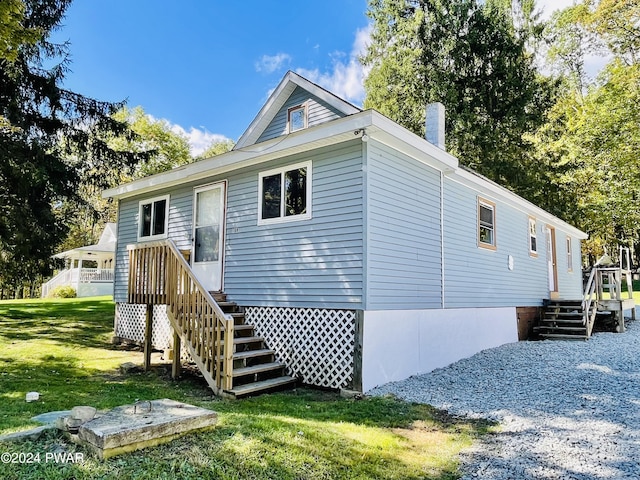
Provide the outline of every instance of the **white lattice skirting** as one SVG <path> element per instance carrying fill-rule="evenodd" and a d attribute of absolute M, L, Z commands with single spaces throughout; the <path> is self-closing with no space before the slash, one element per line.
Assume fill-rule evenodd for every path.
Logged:
<path fill-rule="evenodd" d="M 290 373 L 301 377 L 303 382 L 312 385 L 331 388 L 348 388 L 352 386 L 354 375 L 354 359 L 356 320 L 356 311 L 340 310 L 299 308 L 260 307 L 246 307 L 246 323 L 255 325 L 256 334 L 264 338 L 267 345 L 276 352 L 277 358 L 288 366 Z"/>
<path fill-rule="evenodd" d="M 146 305 L 139 304 L 117 303 L 116 308 L 114 335 L 119 338 L 129 340 L 138 343 L 144 343 L 145 327 Z M 172 329 L 166 313 L 166 305 L 154 305 L 152 329 L 152 344 L 154 348 L 162 350 L 172 347 Z"/>

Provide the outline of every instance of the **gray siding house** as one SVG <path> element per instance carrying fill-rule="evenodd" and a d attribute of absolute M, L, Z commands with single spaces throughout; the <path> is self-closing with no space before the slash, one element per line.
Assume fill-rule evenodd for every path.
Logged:
<path fill-rule="evenodd" d="M 104 195 L 119 202 L 114 294 L 116 305 L 115 336 L 140 342 L 144 333 L 145 307 L 128 301 L 129 273 L 128 246 L 168 238 L 185 254 L 196 277 L 211 291 L 226 293 L 226 298 L 243 307 L 247 320 L 289 370 L 308 384 L 365 391 L 384 383 L 429 371 L 488 348 L 516 341 L 526 312 L 551 298 L 582 299 L 581 246 L 587 235 L 504 188 L 459 165 L 458 160 L 434 144 L 414 134 L 374 110 L 363 111 L 296 74 L 289 71 L 231 152 L 107 190 Z M 171 329 L 160 304 L 155 306 L 153 342 L 160 348 L 170 345 Z"/>

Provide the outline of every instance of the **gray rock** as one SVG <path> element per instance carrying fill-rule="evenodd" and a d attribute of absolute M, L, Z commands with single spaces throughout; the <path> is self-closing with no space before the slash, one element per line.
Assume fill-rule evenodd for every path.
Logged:
<path fill-rule="evenodd" d="M 473 448 L 460 456 L 463 479 L 479 478 L 486 479 L 640 479 L 640 348 L 640 322 L 629 322 L 627 331 L 621 334 L 597 333 L 588 342 L 555 341 L 519 342 L 484 351 L 447 367 L 402 381 L 381 386 L 367 393 L 371 395 L 394 394 L 406 400 L 430 404 L 453 414 L 476 418 L 485 418 L 500 421 L 500 433 L 483 437 Z"/>

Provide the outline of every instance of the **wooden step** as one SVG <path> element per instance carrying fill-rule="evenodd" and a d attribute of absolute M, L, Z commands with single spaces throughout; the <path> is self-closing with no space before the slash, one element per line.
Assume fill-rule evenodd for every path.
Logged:
<path fill-rule="evenodd" d="M 586 335 L 576 335 L 556 334 L 540 334 L 541 337 L 545 339 L 562 340 L 587 340 L 587 339 Z"/>
<path fill-rule="evenodd" d="M 233 354 L 233 360 L 242 360 L 259 357 L 263 356 L 276 355 L 274 351 L 270 349 L 256 349 L 258 350 L 253 350 L 242 352 L 238 352 Z"/>
<path fill-rule="evenodd" d="M 542 330 L 552 330 L 548 333 L 560 333 L 564 332 L 570 334 L 570 332 L 582 333 L 586 333 L 586 327 L 583 326 L 579 327 L 555 326 L 553 327 L 543 326 L 534 327 L 534 331 L 539 332 Z"/>
<path fill-rule="evenodd" d="M 222 292 L 217 292 L 209 291 L 210 295 L 214 298 L 214 300 L 218 303 L 226 301 L 227 297 L 226 293 Z"/>
<path fill-rule="evenodd" d="M 249 337 L 235 337 L 233 343 L 236 344 L 244 344 L 251 343 L 264 342 L 264 338 L 256 336 L 251 336 Z"/>
<path fill-rule="evenodd" d="M 234 369 L 233 374 L 234 377 L 239 377 L 249 375 L 253 375 L 274 370 L 282 369 L 286 368 L 284 364 L 280 362 L 271 362 L 248 367 L 238 368 Z"/>
<path fill-rule="evenodd" d="M 541 324 L 545 323 L 554 324 L 584 324 L 584 316 L 577 317 L 577 316 L 573 318 L 550 318 L 546 317 L 540 321 Z"/>
<path fill-rule="evenodd" d="M 298 381 L 294 378 L 289 376 L 283 376 L 275 378 L 247 384 L 236 387 L 226 393 L 228 393 L 237 398 L 280 388 L 292 386 Z"/>

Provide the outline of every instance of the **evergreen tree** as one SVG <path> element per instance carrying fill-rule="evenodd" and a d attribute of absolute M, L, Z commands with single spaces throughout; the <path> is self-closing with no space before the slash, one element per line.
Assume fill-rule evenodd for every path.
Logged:
<path fill-rule="evenodd" d="M 370 0 L 368 13 L 373 21 L 372 41 L 362 62 L 372 70 L 365 82 L 366 95 L 365 107 L 376 109 L 419 135 L 424 135 L 425 104 L 436 101 L 442 102 L 446 108 L 447 150 L 458 157 L 462 163 L 526 196 L 532 189 L 532 183 L 538 176 L 537 167 L 529 157 L 530 144 L 525 137 L 526 133 L 534 130 L 543 122 L 544 113 L 551 104 L 552 83 L 540 81 L 526 46 L 531 36 L 525 32 L 534 30 L 531 23 L 521 22 L 528 27 L 516 28 L 513 12 L 505 2 L 496 0 L 484 3 L 475 0 Z M 536 19 L 530 0 L 526 12 L 529 19 Z"/>
<path fill-rule="evenodd" d="M 0 277 L 5 284 L 18 286 L 21 282 L 33 282 L 47 269 L 49 257 L 66 234 L 67 226 L 57 215 L 56 208 L 66 199 L 75 197 L 78 185 L 82 181 L 100 188 L 108 184 L 103 172 L 126 169 L 137 163 L 141 157 L 132 153 L 115 151 L 104 141 L 105 131 L 119 135 L 129 134 L 127 125 L 117 121 L 110 116 L 122 105 L 94 100 L 63 88 L 62 81 L 68 68 L 68 46 L 50 42 L 50 34 L 61 22 L 70 0 L 22 0 L 20 31 L 39 33 L 35 40 L 14 37 L 11 29 L 0 29 L 0 44 L 19 44 L 16 48 L 0 53 L 0 184 Z"/>

